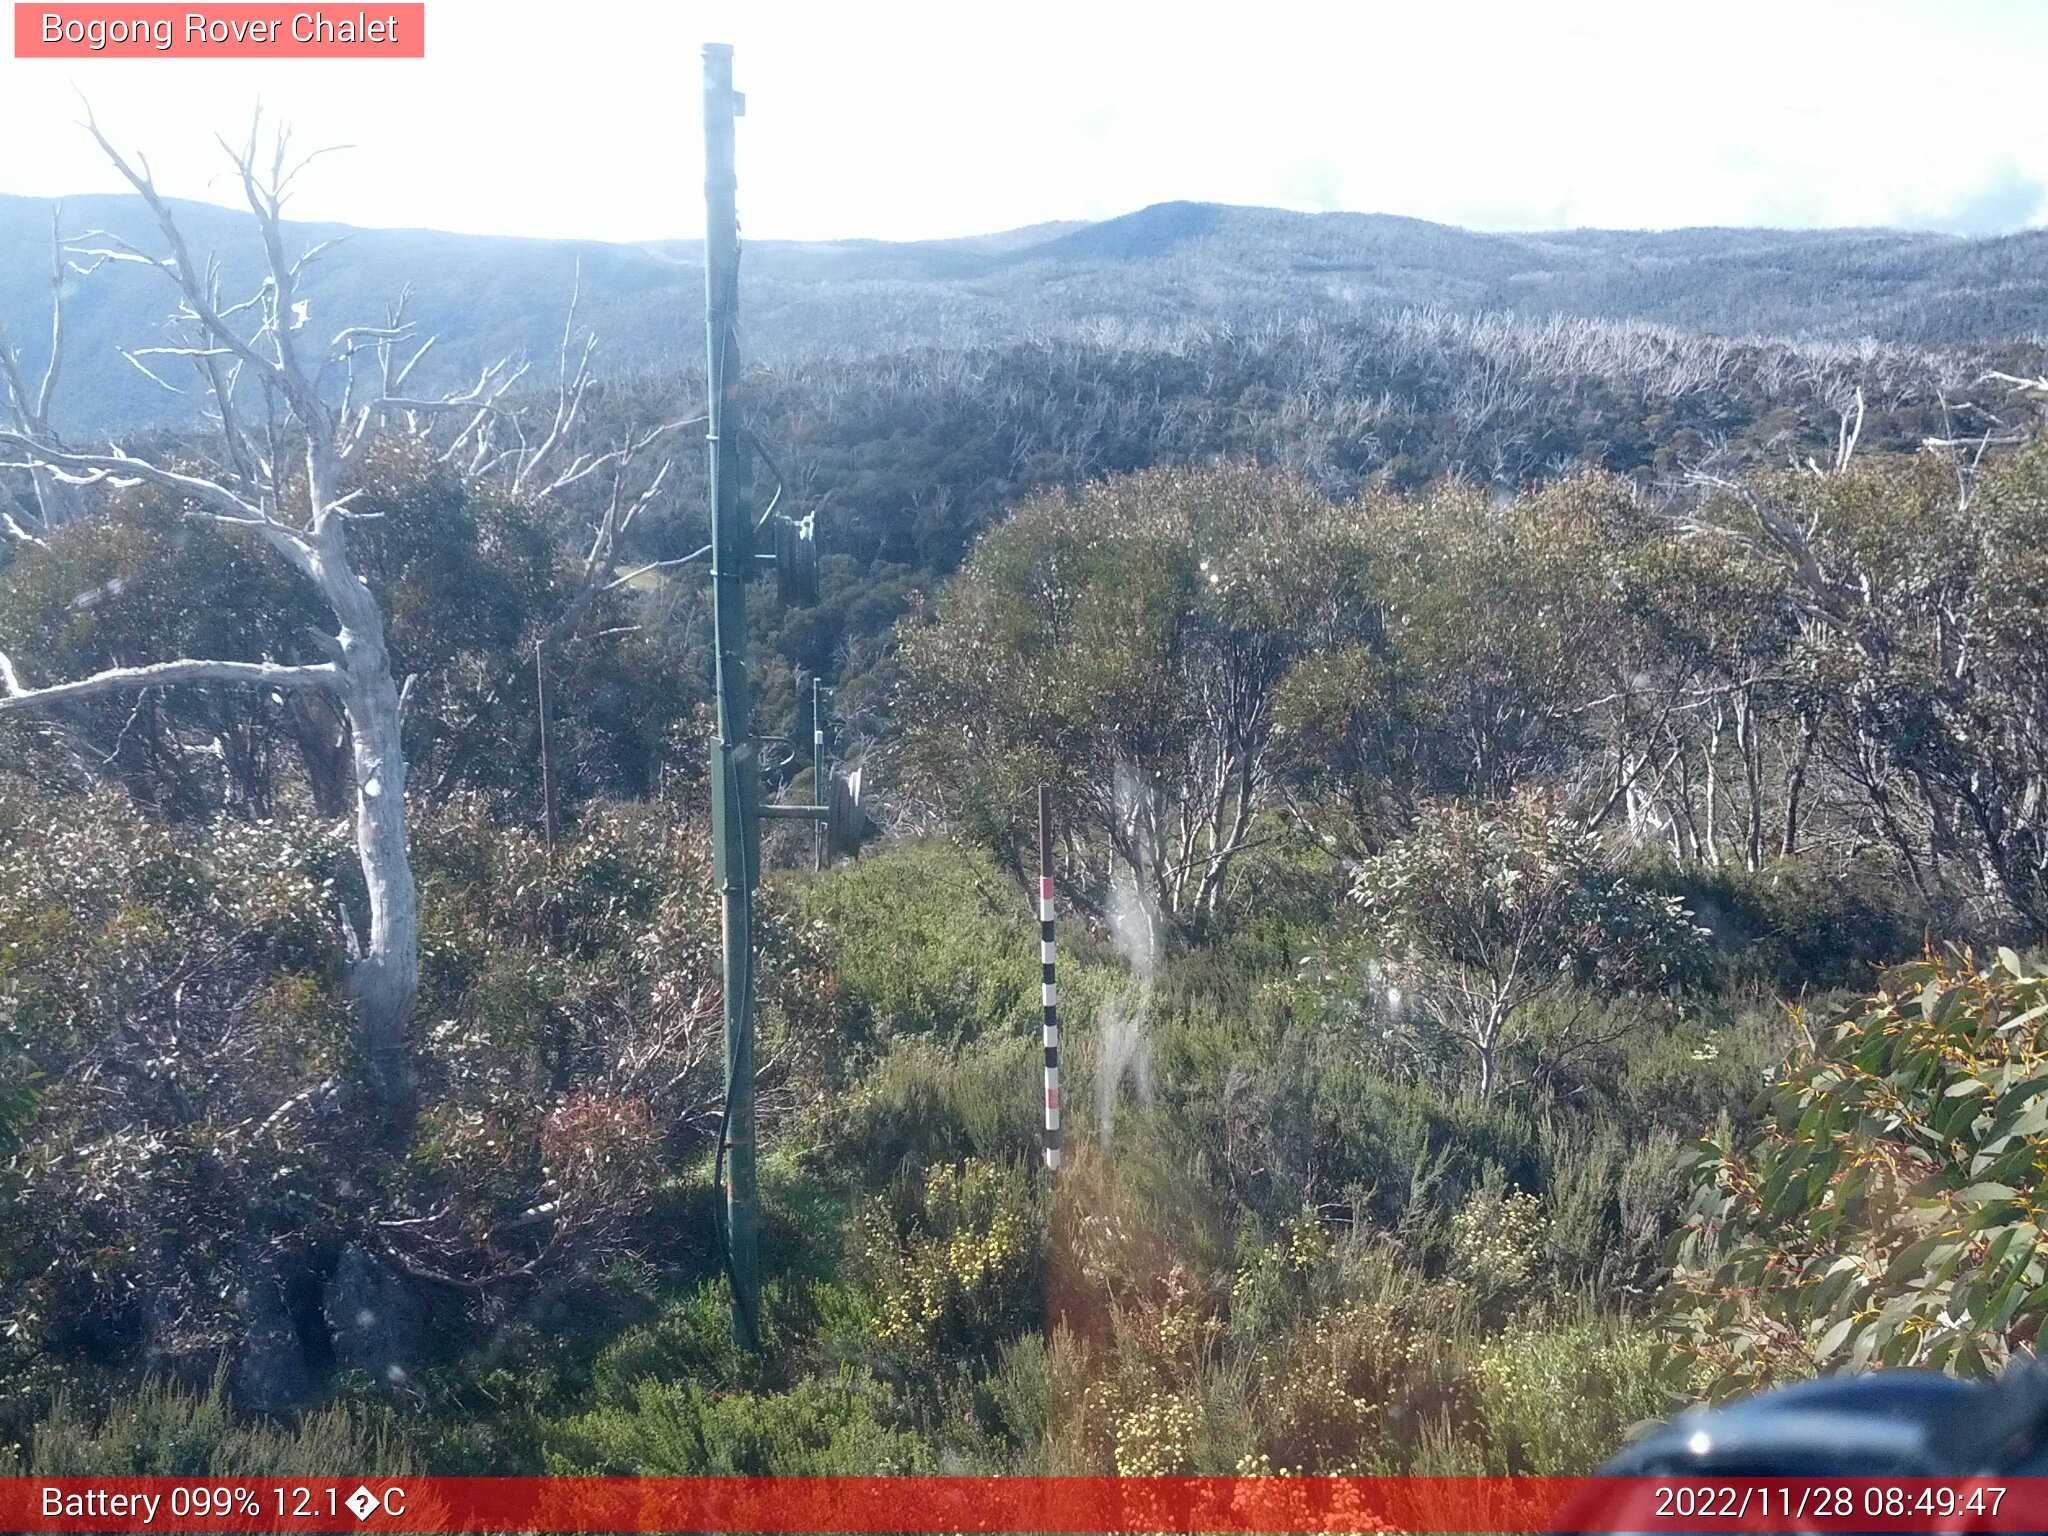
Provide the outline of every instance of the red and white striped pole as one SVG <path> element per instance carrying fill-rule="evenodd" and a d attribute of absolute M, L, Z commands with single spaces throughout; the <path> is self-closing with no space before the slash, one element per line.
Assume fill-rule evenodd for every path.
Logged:
<path fill-rule="evenodd" d="M 1050 799 L 1048 787 L 1041 785 L 1038 793 L 1040 874 L 1039 889 L 1039 910 L 1041 943 L 1044 1070 L 1044 1158 L 1047 1169 L 1059 1169 L 1062 1143 L 1060 1111 L 1059 1036 L 1055 963 L 1054 892 Z"/>

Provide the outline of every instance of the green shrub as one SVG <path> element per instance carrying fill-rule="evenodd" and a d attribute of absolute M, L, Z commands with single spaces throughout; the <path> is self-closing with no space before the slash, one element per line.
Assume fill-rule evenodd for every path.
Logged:
<path fill-rule="evenodd" d="M 1881 859 L 1866 857 L 1825 873 L 1786 858 L 1753 873 L 1736 868 L 1651 871 L 1649 880 L 1684 901 L 1707 932 L 1731 983 L 1760 983 L 1785 992 L 1866 989 L 1880 967 L 1910 959 L 1923 949 L 1931 916 L 1913 898 L 1909 884 Z"/>
<path fill-rule="evenodd" d="M 640 1384 L 648 1380 L 670 1383 L 691 1379 L 714 1390 L 726 1390 L 745 1383 L 756 1371 L 733 1338 L 729 1290 L 723 1282 L 705 1283 L 667 1306 L 654 1322 L 630 1329 L 599 1350 L 590 1369 L 593 1398 L 603 1407 L 622 1408 L 631 1405 Z"/>
<path fill-rule="evenodd" d="M 909 1039 L 897 1042 L 841 1096 L 822 1107 L 821 1138 L 836 1168 L 870 1186 L 885 1183 L 902 1171 L 971 1158 L 1000 1159 L 1026 1155 L 1043 1137 L 1042 1057 L 1036 1039 L 1012 1036 L 985 1039 L 970 1045 L 947 1045 L 933 1040 Z"/>
<path fill-rule="evenodd" d="M 1540 1043 L 1530 1036 L 1530 1015 L 1540 1005 L 1550 1013 L 1538 1065 L 1579 1045 L 1598 1025 L 1597 1011 L 1578 1004 L 1589 990 L 1658 994 L 1685 985 L 1700 971 L 1702 934 L 1678 900 L 1614 870 L 1597 842 L 1547 794 L 1524 792 L 1494 805 L 1451 800 L 1424 802 L 1411 835 L 1360 864 L 1352 894 L 1365 914 L 1388 979 L 1398 984 L 1403 999 L 1390 1012 L 1390 1027 L 1401 1031 L 1414 1016 L 1435 1036 L 1454 1039 L 1469 1062 L 1469 1083 L 1484 1098 L 1519 1079 L 1509 1053 Z"/>
<path fill-rule="evenodd" d="M 1071 1348 L 1071 1336 L 1056 1334 L 1050 1346 L 1044 1336 L 1033 1331 L 1003 1345 L 994 1370 L 974 1386 L 975 1415 L 999 1451 L 998 1465 L 1002 1470 L 1043 1475 L 1049 1470 L 1046 1464 L 1047 1443 L 1053 1424 L 1061 1347 Z"/>
<path fill-rule="evenodd" d="M 1281 1240 L 1253 1253 L 1241 1263 L 1231 1297 L 1231 1337 L 1270 1339 L 1251 1356 L 1249 1404 L 1250 1444 L 1235 1468 L 1246 1475 L 1282 1474 L 1339 1475 L 1367 1472 L 1367 1457 L 1379 1439 L 1380 1419 L 1388 1398 L 1386 1338 L 1378 1325 L 1390 1320 L 1358 1305 L 1362 1299 L 1335 1273 L 1340 1267 L 1330 1235 L 1309 1212 L 1289 1224 Z M 1283 1325 L 1275 1315 L 1284 1306 L 1290 1314 Z"/>
<path fill-rule="evenodd" d="M 1664 1399 L 1651 1367 L 1649 1331 L 1589 1310 L 1556 1309 L 1533 1287 L 1505 1325 L 1490 1320 L 1486 1293 L 1505 1294 L 1496 1280 L 1483 1285 L 1453 1276 L 1430 1281 L 1392 1245 L 1368 1235 L 1316 1240 L 1299 1225 L 1240 1272 L 1228 1338 L 1248 1343 L 1249 1397 L 1243 1414 L 1241 1471 L 1253 1473 L 1573 1473 L 1587 1471 L 1614 1452 L 1630 1428 L 1658 1410 Z M 1270 1315 L 1249 1328 L 1243 1313 L 1257 1268 L 1292 1275 L 1293 1313 L 1277 1328 Z M 1507 1263 L 1534 1269 L 1533 1207 L 1495 1184 L 1466 1209 L 1514 1209 L 1522 1227 Z"/>
<path fill-rule="evenodd" d="M 1624 1124 L 1662 1127 L 1689 1140 L 1723 1114 L 1743 1121 L 1752 1110 L 1759 1086 L 1775 1077 L 1792 1052 L 1797 1031 L 1778 997 L 1764 997 L 1702 1012 L 1666 1030 L 1641 1030 L 1626 1040 L 1612 1087 L 1613 1110 Z"/>
<path fill-rule="evenodd" d="M 1636 1293 L 1661 1262 L 1665 1241 L 1679 1219 L 1686 1187 L 1682 1167 L 1685 1144 L 1673 1131 L 1657 1126 L 1631 1132 L 1611 1117 L 1588 1117 L 1553 1110 L 1541 1127 L 1545 1173 L 1543 1258 L 1549 1286 L 1569 1290 L 1584 1288 L 1618 1301 Z"/>
<path fill-rule="evenodd" d="M 1481 1343 L 1471 1358 L 1472 1401 L 1488 1471 L 1513 1475 L 1588 1475 L 1614 1454 L 1637 1426 L 1660 1414 L 1669 1404 L 1652 1364 L 1653 1336 L 1640 1326 L 1590 1317 L 1575 1321 L 1511 1328 Z"/>
<path fill-rule="evenodd" d="M 550 1475 L 665 1476 L 750 1476 L 907 1475 L 934 1471 L 934 1456 L 926 1440 L 901 1424 L 886 1392 L 867 1374 L 849 1369 L 833 1379 L 805 1381 L 783 1393 L 714 1392 L 698 1382 L 642 1381 L 635 1386 L 630 1404 L 607 1407 L 550 1425 L 545 1432 L 545 1462 Z"/>
<path fill-rule="evenodd" d="M 820 927 L 828 969 L 836 976 L 849 1022 L 859 1037 L 883 1040 L 908 1035 L 957 1044 L 991 1032 L 1028 1033 L 1038 1020 L 1038 951 L 1031 905 L 1016 883 L 983 854 L 933 839 L 839 866 L 805 888 L 798 908 L 801 919 Z"/>
<path fill-rule="evenodd" d="M 1969 1375 L 1989 1374 L 2036 1335 L 2048 1313 L 2048 1268 L 2038 1216 L 2048 1192 L 2048 981 L 2009 950 L 1983 969 L 1966 953 L 1934 956 L 1899 969 L 1861 1007 L 1825 1026 L 1771 1088 L 1765 1122 L 1754 1134 L 1701 1143 L 1694 1164 L 1696 1193 L 1664 1300 L 1673 1345 L 1668 1363 L 1675 1384 L 1704 1383 L 1714 1396 L 1842 1365 L 1924 1366 Z"/>
<path fill-rule="evenodd" d="M 340 833 L 305 821 L 169 824 L 110 791 L 68 799 L 0 786 L 0 1135 L 8 1153 L 0 1191 L 0 1416 L 17 1425 L 69 1371 L 109 1365 L 120 1375 L 143 1353 L 188 1379 L 233 1346 L 242 1326 L 234 1298 L 245 1282 L 248 1232 L 282 1232 L 280 1258 L 292 1263 L 336 1228 L 362 1156 L 331 1110 L 353 1054 L 337 936 L 329 922 Z"/>
<path fill-rule="evenodd" d="M 878 1353 L 913 1370 L 951 1361 L 986 1360 L 1036 1318 L 1043 1241 L 1039 1214 L 1028 1184 L 1017 1166 L 971 1158 L 957 1166 L 937 1165 L 921 1176 L 906 1176 L 869 1204 L 855 1225 L 854 1268 L 874 1298 L 873 1335 Z"/>
<path fill-rule="evenodd" d="M 1251 977 L 1287 973 L 1339 917 L 1345 891 L 1343 865 L 1331 850 L 1301 835 L 1279 836 L 1279 827 L 1261 823 L 1258 832 L 1274 840 L 1250 846 L 1233 862 L 1220 894 L 1219 910 L 1202 935 L 1204 946 L 1195 953 L 1213 956 L 1216 968 Z"/>
<path fill-rule="evenodd" d="M 226 1478 L 252 1476 L 334 1477 L 412 1475 L 421 1470 L 418 1460 L 375 1411 L 342 1404 L 311 1412 L 295 1422 L 238 1418 L 226 1403 L 221 1376 L 201 1393 L 156 1380 L 113 1402 L 104 1414 L 87 1420 L 61 1398 L 30 1433 L 26 1455 L 17 1459 L 20 1474 L 50 1477 L 181 1477 Z M 15 1471 L 0 1457 L 0 1473 Z"/>

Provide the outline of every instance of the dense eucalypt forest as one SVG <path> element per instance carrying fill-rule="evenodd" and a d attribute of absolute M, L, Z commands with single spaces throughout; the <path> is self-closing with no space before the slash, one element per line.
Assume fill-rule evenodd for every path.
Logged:
<path fill-rule="evenodd" d="M 238 309 L 172 244 L 184 337 L 166 360 L 219 392 L 213 428 L 113 446 L 61 432 L 61 387 L 9 343 L 0 401 L 0 1469 L 63 1473 L 1579 1472 L 1682 1403 L 1848 1366 L 1912 1363 L 1983 1374 L 2034 1337 L 2048 1304 L 2040 1231 L 2048 1078 L 2048 445 L 2034 442 L 2036 347 L 1943 354 L 1422 314 L 779 365 L 747 373 L 739 406 L 759 467 L 749 496 L 818 511 L 829 555 L 818 605 L 753 598 L 757 727 L 786 735 L 822 676 L 841 749 L 876 786 L 867 847 L 820 873 L 800 832 L 771 834 L 759 932 L 764 1343 L 734 1346 L 711 1178 L 721 1101 L 719 930 L 707 842 L 708 636 L 694 378 L 606 374 L 572 316 L 558 366 L 429 399 L 408 393 L 403 320 L 319 345 L 295 313 L 290 262 Z M 1034 806 L 1042 784 L 1056 807 L 1068 1117 L 1065 1166 L 1041 1167 Z M 260 228 L 277 210 L 253 153 L 241 166 Z"/>

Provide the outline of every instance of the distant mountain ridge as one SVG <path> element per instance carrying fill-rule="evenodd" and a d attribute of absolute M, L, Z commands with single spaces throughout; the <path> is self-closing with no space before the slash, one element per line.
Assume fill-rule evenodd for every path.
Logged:
<path fill-rule="evenodd" d="M 753 360 L 962 347 L 1082 328 L 1154 332 L 1192 326 L 1247 326 L 1313 315 L 1333 319 L 1419 306 L 1640 322 L 1694 331 L 1930 345 L 2003 343 L 2048 332 L 2048 231 L 1983 239 L 1881 230 L 1704 229 L 1491 234 L 1382 214 L 1318 213 L 1175 201 L 1094 223 L 1056 223 L 947 241 L 750 242 L 743 263 L 744 348 Z M 694 364 L 701 348 L 701 257 L 698 242 L 611 244 L 304 224 L 291 228 L 295 241 L 337 240 L 305 286 L 317 330 L 375 321 L 406 286 L 420 331 L 439 335 L 438 365 L 450 379 L 510 352 L 549 367 L 579 265 L 585 318 L 601 338 L 603 366 L 616 373 Z M 166 392 L 117 353 L 160 337 L 170 286 L 157 273 L 113 265 L 69 285 L 72 340 L 59 413 L 68 430 L 86 434 L 192 420 L 195 400 Z M 0 195 L 0 315 L 33 366 L 47 332 L 50 201 Z M 252 220 L 229 209 L 181 201 L 175 208 L 194 251 L 218 250 L 230 293 L 254 283 Z M 98 194 L 64 202 L 67 235 L 99 227 L 151 249 L 153 227 L 139 198 Z"/>

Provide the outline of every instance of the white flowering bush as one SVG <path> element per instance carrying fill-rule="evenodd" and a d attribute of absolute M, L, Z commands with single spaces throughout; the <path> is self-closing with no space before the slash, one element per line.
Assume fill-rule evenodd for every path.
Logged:
<path fill-rule="evenodd" d="M 1448 1222 L 1449 1271 L 1487 1299 L 1511 1299 L 1526 1290 L 1542 1262 L 1549 1224 L 1541 1197 L 1519 1190 L 1481 1186 L 1470 1195 Z"/>
<path fill-rule="evenodd" d="M 881 1353 L 911 1367 L 924 1367 L 991 1354 L 1034 1320 L 1043 1230 L 1028 1182 L 1015 1166 L 970 1158 L 957 1166 L 940 1165 L 905 1179 L 870 1203 L 856 1223 L 854 1266 L 872 1300 L 871 1334 Z"/>

